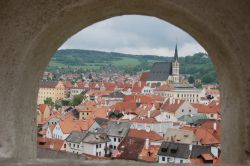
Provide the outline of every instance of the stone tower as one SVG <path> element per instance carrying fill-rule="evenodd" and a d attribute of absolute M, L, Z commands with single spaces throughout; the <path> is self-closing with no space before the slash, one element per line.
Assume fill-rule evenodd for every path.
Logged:
<path fill-rule="evenodd" d="M 175 83 L 179 83 L 180 82 L 179 69 L 178 54 L 177 44 L 176 44 L 174 56 L 174 58 L 172 62 L 172 79 L 173 77 L 172 81 Z"/>

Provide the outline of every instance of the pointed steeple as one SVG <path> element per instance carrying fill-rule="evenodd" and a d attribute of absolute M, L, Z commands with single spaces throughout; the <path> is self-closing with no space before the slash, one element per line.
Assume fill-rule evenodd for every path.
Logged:
<path fill-rule="evenodd" d="M 178 61 L 178 55 L 177 42 L 176 44 L 174 56 L 174 61 Z"/>

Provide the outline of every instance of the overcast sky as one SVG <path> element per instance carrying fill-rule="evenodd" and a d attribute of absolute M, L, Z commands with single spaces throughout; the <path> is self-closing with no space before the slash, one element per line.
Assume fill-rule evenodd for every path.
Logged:
<path fill-rule="evenodd" d="M 111 18 L 94 24 L 82 30 L 74 35 L 65 42 L 59 49 L 82 49 L 126 53 L 139 55 L 141 54 L 152 55 L 169 56 L 173 56 L 175 44 L 178 43 L 179 56 L 184 56 L 199 52 L 205 52 L 204 48 L 194 39 L 188 34 L 179 28 L 169 23 L 154 17 L 143 16 L 135 15 L 126 15 Z"/>

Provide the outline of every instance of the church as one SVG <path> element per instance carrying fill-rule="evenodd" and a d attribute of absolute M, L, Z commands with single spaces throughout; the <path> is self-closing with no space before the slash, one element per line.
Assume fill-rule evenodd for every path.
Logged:
<path fill-rule="evenodd" d="M 171 61 L 161 62 L 157 62 L 153 64 L 152 69 L 151 69 L 147 78 L 146 84 L 149 85 L 154 84 L 163 85 L 169 83 L 177 84 L 180 83 L 180 78 L 179 69 L 180 67 L 178 59 L 178 52 L 177 45 L 176 43 L 175 50 L 175 51 L 173 59 Z"/>

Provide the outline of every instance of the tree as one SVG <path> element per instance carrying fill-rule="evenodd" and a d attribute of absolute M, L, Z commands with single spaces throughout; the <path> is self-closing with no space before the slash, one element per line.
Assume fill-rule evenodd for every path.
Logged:
<path fill-rule="evenodd" d="M 188 82 L 191 84 L 193 84 L 195 81 L 194 77 L 192 76 L 191 75 L 188 79 Z"/>
<path fill-rule="evenodd" d="M 52 109 L 54 107 L 54 103 L 51 97 L 48 98 L 47 97 L 44 101 L 44 104 L 46 104 L 50 106 Z"/>
<path fill-rule="evenodd" d="M 61 101 L 62 105 L 63 106 L 69 106 L 70 104 L 70 100 L 63 100 Z"/>
<path fill-rule="evenodd" d="M 56 100 L 54 105 L 57 110 L 59 110 L 57 109 L 62 107 L 62 101 L 61 100 L 57 100 L 57 102 Z"/>
<path fill-rule="evenodd" d="M 71 105 L 74 106 L 76 106 L 80 104 L 86 97 L 85 95 L 81 94 L 77 95 L 74 96 L 72 102 L 71 100 Z"/>

